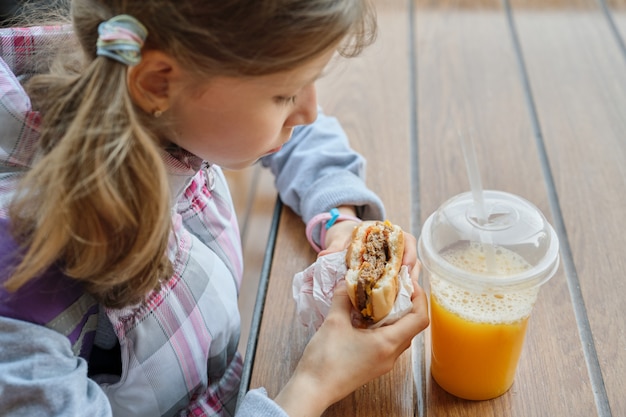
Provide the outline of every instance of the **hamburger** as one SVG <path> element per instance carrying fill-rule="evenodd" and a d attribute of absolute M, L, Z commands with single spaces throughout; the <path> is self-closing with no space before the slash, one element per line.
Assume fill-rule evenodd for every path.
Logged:
<path fill-rule="evenodd" d="M 388 221 L 370 221 L 362 223 L 354 229 L 351 240 L 346 253 L 346 265 L 348 269 L 345 277 L 348 295 L 355 309 L 359 311 L 368 324 L 374 324 L 389 314 L 395 302 L 400 287 L 399 276 L 404 249 L 404 237 L 402 229 Z"/>

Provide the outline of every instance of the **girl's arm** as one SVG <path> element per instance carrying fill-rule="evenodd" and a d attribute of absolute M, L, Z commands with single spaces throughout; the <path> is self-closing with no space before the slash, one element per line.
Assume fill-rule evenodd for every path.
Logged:
<path fill-rule="evenodd" d="M 87 377 L 87 364 L 85 360 L 75 356 L 71 349 L 69 340 L 64 336 L 43 326 L 0 316 L 0 409 L 5 415 L 26 416 L 40 415 L 69 416 L 83 415 L 102 417 L 112 417 L 112 412 L 107 397 L 97 384 Z"/>
<path fill-rule="evenodd" d="M 282 201 L 302 217 L 305 223 L 318 214 L 339 206 L 354 206 L 358 217 L 365 219 L 384 219 L 385 215 L 383 205 L 379 197 L 365 186 L 365 161 L 362 156 L 350 148 L 347 137 L 337 120 L 324 114 L 320 110 L 317 120 L 310 125 L 296 127 L 292 137 L 278 153 L 264 157 L 262 161 L 263 165 L 270 168 L 276 179 L 276 185 Z"/>

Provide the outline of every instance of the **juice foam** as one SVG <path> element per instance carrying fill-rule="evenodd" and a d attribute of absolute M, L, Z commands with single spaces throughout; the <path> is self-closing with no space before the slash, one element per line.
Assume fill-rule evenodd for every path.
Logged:
<path fill-rule="evenodd" d="M 436 297 L 441 306 L 447 310 L 458 315 L 467 320 L 482 323 L 510 323 L 521 320 L 529 316 L 538 294 L 538 288 L 519 290 L 512 292 L 500 291 L 496 289 L 486 288 L 482 291 L 475 292 L 464 289 L 436 276 L 432 276 L 430 281 L 432 294 Z M 461 247 L 455 247 L 441 254 L 443 258 L 452 265 L 477 275 L 488 275 L 495 279 L 499 277 L 504 278 L 524 271 L 532 267 L 527 261 L 517 254 L 507 249 L 500 247 L 489 247 L 477 242 L 472 242 Z M 488 271 L 487 262 L 488 255 L 493 257 L 488 268 L 494 268 Z"/>

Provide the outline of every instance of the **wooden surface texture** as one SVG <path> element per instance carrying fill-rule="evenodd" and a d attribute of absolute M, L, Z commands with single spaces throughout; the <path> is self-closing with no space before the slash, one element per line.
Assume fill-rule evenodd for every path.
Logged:
<path fill-rule="evenodd" d="M 417 338 L 389 375 L 376 379 L 329 409 L 325 416 L 616 416 L 626 416 L 626 336 L 625 332 L 626 206 L 626 7 L 621 1 L 539 1 L 511 0 L 482 2 L 377 0 L 379 35 L 377 42 L 356 59 L 333 62 L 319 86 L 320 103 L 327 112 L 340 118 L 355 148 L 368 159 L 367 184 L 385 200 L 388 218 L 418 237 L 423 220 L 448 198 L 470 189 L 459 141 L 459 133 L 473 137 L 484 188 L 516 193 L 537 205 L 556 229 L 561 243 L 561 265 L 555 276 L 542 288 L 531 318 L 514 385 L 506 394 L 494 400 L 474 402 L 457 399 L 443 391 L 430 377 L 429 330 Z M 304 224 L 286 207 L 281 216 L 254 355 L 249 388 L 264 386 L 274 397 L 292 373 L 312 332 L 298 323 L 290 288 L 293 276 L 316 259 L 304 236 Z"/>

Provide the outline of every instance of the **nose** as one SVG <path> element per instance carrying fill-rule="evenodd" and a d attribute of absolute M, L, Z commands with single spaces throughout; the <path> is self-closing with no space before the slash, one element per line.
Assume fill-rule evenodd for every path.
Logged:
<path fill-rule="evenodd" d="M 293 127 L 299 125 L 304 125 L 313 123 L 317 117 L 317 96 L 316 89 L 314 84 L 310 84 L 301 90 L 297 97 L 294 109 L 285 122 L 285 127 Z"/>

